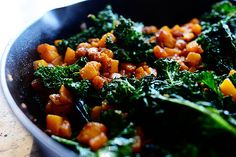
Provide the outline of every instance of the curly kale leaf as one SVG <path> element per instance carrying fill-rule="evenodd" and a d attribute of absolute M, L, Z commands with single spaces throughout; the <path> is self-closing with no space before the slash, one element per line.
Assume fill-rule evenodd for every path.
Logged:
<path fill-rule="evenodd" d="M 212 6 L 212 9 L 210 13 L 205 13 L 202 17 L 203 25 L 205 24 L 209 25 L 215 23 L 216 23 L 221 20 L 228 18 L 230 16 L 234 16 L 236 13 L 236 6 L 231 3 L 232 2 L 227 1 L 223 1 L 218 3 L 217 3 Z"/>
<path fill-rule="evenodd" d="M 231 58 L 236 58 L 236 35 L 235 37 L 236 29 L 236 6 L 227 1 L 216 3 L 216 4 L 212 6 L 212 9 L 210 13 L 203 16 L 201 20 L 201 24 L 203 27 L 203 31 L 201 35 L 197 38 L 197 42 L 201 45 L 204 50 L 203 56 L 203 62 L 207 69 L 213 70 L 220 74 L 228 73 L 229 70 L 236 67 L 236 60 Z"/>
<path fill-rule="evenodd" d="M 35 76 L 42 79 L 42 81 L 45 87 L 53 89 L 59 89 L 61 85 L 66 84 L 70 82 L 73 82 L 73 79 L 78 75 L 79 71 L 81 68 L 79 65 L 75 64 L 67 66 L 44 67 L 39 67 L 34 73 Z"/>
<path fill-rule="evenodd" d="M 82 80 L 80 81 L 68 82 L 67 81 L 65 85 L 73 91 L 73 93 L 74 93 L 78 96 L 82 98 L 87 98 L 89 94 L 91 89 L 92 89 L 92 85 L 90 81 L 88 80 Z"/>
<path fill-rule="evenodd" d="M 89 17 L 92 24 L 91 25 L 88 29 L 86 29 L 79 33 L 67 39 L 63 39 L 62 42 L 59 43 L 57 47 L 61 53 L 64 53 L 67 47 L 69 47 L 75 50 L 76 50 L 78 44 L 84 42 L 85 42 L 90 38 L 99 38 L 104 34 L 113 30 L 118 19 L 118 15 L 114 13 L 113 14 L 112 8 L 109 4 L 106 8 L 98 13 L 97 16 L 93 15 L 90 15 Z"/>
<path fill-rule="evenodd" d="M 154 62 L 154 66 L 156 67 L 158 72 L 161 79 L 166 80 L 172 84 L 173 84 L 176 76 L 178 74 L 180 65 L 176 61 L 169 59 L 160 59 Z"/>
<path fill-rule="evenodd" d="M 110 137 L 114 137 L 116 136 L 127 126 L 128 122 L 124 117 L 122 111 L 120 110 L 106 110 L 101 113 L 100 122 L 104 124 L 105 124 L 106 127 L 109 128 L 109 133 L 108 133 Z M 112 120 L 112 124 L 111 122 Z"/>
<path fill-rule="evenodd" d="M 115 27 L 114 31 L 114 35 L 116 36 L 117 41 L 114 43 L 108 40 L 107 42 L 107 46 L 114 52 L 116 58 L 122 62 L 129 62 L 138 63 L 146 61 L 147 62 L 152 62 L 155 58 L 152 51 L 152 46 L 144 36 L 140 30 L 140 28 L 139 30 L 140 24 L 135 23 L 129 19 L 127 19 L 121 16 L 119 19 L 119 24 Z"/>
<path fill-rule="evenodd" d="M 217 94 L 221 99 L 223 95 L 222 94 L 220 90 L 219 89 L 219 83 L 221 80 L 220 78 L 216 76 L 213 72 L 209 72 L 203 71 L 199 73 L 199 75 L 198 73 L 196 77 L 199 81 L 200 82 L 204 84 L 211 90 Z"/>
<path fill-rule="evenodd" d="M 76 64 L 65 66 L 45 67 L 41 67 L 37 69 L 34 73 L 35 77 L 40 78 L 42 81 L 45 87 L 49 88 L 50 89 L 54 89 L 58 90 L 61 86 L 61 85 L 65 85 L 67 87 L 71 89 L 74 94 L 79 96 L 83 98 L 86 98 L 92 87 L 92 85 L 90 81 L 88 80 L 81 80 L 80 78 L 79 71 L 81 68 L 80 64 L 81 65 L 85 64 L 86 60 L 85 58 L 81 58 L 81 60 L 78 60 Z"/>
<path fill-rule="evenodd" d="M 123 78 L 121 79 L 116 79 L 112 80 L 112 82 L 105 85 L 101 92 L 101 96 L 102 94 L 104 98 L 105 99 L 111 104 L 121 104 L 127 100 L 127 98 L 131 96 L 135 90 L 136 89 L 128 80 L 128 78 Z"/>
<path fill-rule="evenodd" d="M 204 52 L 202 56 L 203 57 L 203 61 L 207 68 L 215 71 L 220 74 L 224 73 L 228 73 L 229 70 L 236 68 L 236 60 L 231 58 L 236 58 L 236 39 L 235 34 L 232 33 L 226 20 L 223 20 L 216 24 L 213 24 L 209 29 L 205 31 L 197 38 L 197 42 L 201 45 L 204 50 Z"/>

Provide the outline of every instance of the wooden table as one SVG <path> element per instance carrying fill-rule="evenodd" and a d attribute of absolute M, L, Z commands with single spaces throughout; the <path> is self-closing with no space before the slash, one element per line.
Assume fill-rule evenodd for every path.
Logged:
<path fill-rule="evenodd" d="M 8 106 L 2 92 L 2 89 L 0 89 L 0 117 L 1 115 L 0 124 L 0 156 L 3 157 L 41 157 L 40 152 L 32 137 L 24 128 L 15 117 L 14 115 Z"/>
<path fill-rule="evenodd" d="M 0 28 L 0 60 L 5 47 L 9 40 L 17 34 L 23 30 L 36 19 L 41 16 L 46 12 L 51 9 L 75 3 L 82 0 L 56 0 L 58 1 L 52 0 L 40 0 L 42 1 L 34 0 L 9 0 L 1 2 L 0 9 L 0 17 L 1 21 Z M 38 157 L 42 156 L 40 153 L 39 149 L 35 143 L 32 137 L 24 128 L 16 118 L 9 107 L 5 99 L 1 87 L 0 90 L 0 157 Z"/>

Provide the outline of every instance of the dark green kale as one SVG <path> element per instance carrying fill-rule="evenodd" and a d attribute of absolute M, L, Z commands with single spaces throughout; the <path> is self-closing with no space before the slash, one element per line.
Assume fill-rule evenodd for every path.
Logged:
<path fill-rule="evenodd" d="M 91 82 L 88 80 L 81 80 L 79 81 L 71 81 L 71 82 L 69 81 L 65 83 L 65 87 L 66 86 L 71 89 L 73 93 L 81 98 L 86 98 L 88 97 L 90 92 L 91 92 L 92 86 Z"/>
<path fill-rule="evenodd" d="M 127 126 L 128 122 L 125 118 L 124 115 L 121 110 L 107 110 L 102 112 L 100 118 L 100 122 L 104 124 L 108 129 L 109 127 L 109 137 L 114 137 L 116 136 Z"/>
<path fill-rule="evenodd" d="M 202 95 L 203 89 L 207 87 L 210 96 L 212 100 L 222 96 L 219 94 L 218 85 L 221 79 L 217 77 L 214 73 L 204 71 L 200 73 L 179 72 L 174 63 L 172 63 L 170 67 L 162 67 L 164 68 L 160 75 L 163 75 L 163 79 L 170 78 L 174 81 L 166 81 L 150 76 L 143 78 L 140 82 L 132 81 L 126 78 L 117 79 L 107 85 L 112 88 L 104 87 L 104 93 L 116 92 L 108 99 L 109 104 L 117 104 L 119 109 L 128 113 L 128 118 L 136 124 L 142 126 L 147 137 L 153 139 L 153 149 L 164 150 L 166 150 L 165 153 L 175 155 L 179 155 L 183 153 L 182 149 L 190 144 L 193 149 L 201 155 L 207 154 L 211 157 L 211 152 L 216 152 L 216 154 L 225 155 L 228 153 L 223 150 L 227 149 L 231 154 L 236 149 L 230 144 L 235 143 L 236 135 L 236 126 L 234 120 L 231 116 L 223 114 L 224 108 L 217 110 L 211 101 L 207 102 L 202 98 L 196 98 L 185 96 L 187 95 L 191 95 L 192 90 L 199 90 L 197 94 Z M 226 141 L 221 143 L 215 144 L 215 139 Z M 192 153 L 190 148 L 190 150 L 184 153 L 189 155 Z M 191 84 L 195 84 L 190 88 L 187 87 Z M 171 143 L 170 145 L 166 145 L 166 143 Z M 143 118 L 139 118 L 141 114 Z M 164 60 L 162 64 L 165 65 Z M 183 76 L 180 79 L 179 76 Z M 184 86 L 187 90 L 184 90 Z"/>
<path fill-rule="evenodd" d="M 228 71 L 236 67 L 236 60 L 231 58 L 236 58 L 236 38 L 235 33 L 236 33 L 235 29 L 236 17 L 236 7 L 229 2 L 228 1 L 224 1 L 213 6 L 212 11 L 209 15 L 205 15 L 202 20 L 203 30 L 202 34 L 197 38 L 197 42 L 201 45 L 204 50 L 203 56 L 203 62 L 207 68 L 215 71 L 220 74 L 228 73 Z"/>
<path fill-rule="evenodd" d="M 125 62 L 140 63 L 145 61 L 148 62 L 152 62 L 155 60 L 155 56 L 153 55 L 152 46 L 144 36 L 140 30 L 140 28 L 139 30 L 140 24 L 135 23 L 129 19 L 127 19 L 121 16 L 119 19 L 119 24 L 115 27 L 114 32 L 115 38 L 116 36 L 117 41 L 114 43 L 108 40 L 107 43 L 108 48 L 109 48 L 114 52 L 115 56 L 115 58 L 121 61 L 121 62 Z"/>
<path fill-rule="evenodd" d="M 206 13 L 202 16 L 203 26 L 208 25 L 206 26 L 210 26 L 212 24 L 216 23 L 221 20 L 225 19 L 232 16 L 235 16 L 236 10 L 236 9 L 235 5 L 234 5 L 228 1 L 224 1 L 217 3 L 212 6 L 212 9 L 210 13 Z"/>
<path fill-rule="evenodd" d="M 231 80 L 235 87 L 236 87 L 236 73 L 232 75 L 228 78 Z"/>
<path fill-rule="evenodd" d="M 112 80 L 112 82 L 105 85 L 103 89 L 101 90 L 101 94 L 103 98 L 103 100 L 105 99 L 111 104 L 122 104 L 128 100 L 126 99 L 133 95 L 134 90 L 135 92 L 135 88 L 128 80 L 128 78 L 124 78 L 122 79 L 116 79 Z"/>
<path fill-rule="evenodd" d="M 173 84 L 177 75 L 179 71 L 180 66 L 176 61 L 169 59 L 160 59 L 154 62 L 154 67 L 156 67 L 159 74 L 158 76 L 159 78 L 160 79 L 168 81 L 171 84 Z"/>
<path fill-rule="evenodd" d="M 52 89 L 59 89 L 61 85 L 71 83 L 69 82 L 73 82 L 73 79 L 75 79 L 77 75 L 78 77 L 79 70 L 82 68 L 77 64 L 72 64 L 74 65 L 64 66 L 46 67 L 39 67 L 34 73 L 35 76 L 41 79 L 45 87 Z"/>
<path fill-rule="evenodd" d="M 115 138 L 113 138 L 107 142 L 107 143 L 104 148 L 99 149 L 97 153 L 99 157 L 105 156 L 105 155 L 113 157 L 126 156 L 131 156 L 133 155 L 132 146 L 135 142 L 135 127 L 133 123 L 129 123 Z"/>
<path fill-rule="evenodd" d="M 134 121 L 140 125 L 144 128 L 145 135 L 150 135 L 154 145 L 158 145 L 152 150 L 156 153 L 155 149 L 161 150 L 165 150 L 164 155 L 165 153 L 173 155 L 181 156 L 182 150 L 189 144 L 193 145 L 195 152 L 199 152 L 199 156 L 212 156 L 212 152 L 219 156 L 226 156 L 231 153 L 235 153 L 235 147 L 231 144 L 235 143 L 236 136 L 236 132 L 235 123 L 233 124 L 229 121 L 234 120 L 232 117 L 223 115 L 213 107 L 207 102 L 198 102 L 194 103 L 174 94 L 169 96 L 163 96 L 155 89 L 150 88 L 148 92 L 147 91 L 142 95 L 144 96 L 134 100 L 135 105 L 136 109 L 132 114 Z M 189 156 L 193 152 L 189 151 L 189 152 L 184 153 L 184 156 Z M 141 113 L 142 119 L 138 118 Z M 219 140 L 222 142 L 215 142 Z M 148 120 L 151 123 L 147 123 Z M 167 142 L 170 145 L 166 145 Z"/>
<path fill-rule="evenodd" d="M 231 69 L 236 68 L 236 60 L 232 59 L 236 57 L 236 39 L 235 35 L 231 32 L 228 25 L 227 26 L 227 21 L 220 21 L 219 23 L 215 24 L 214 24 L 207 30 L 202 33 L 197 40 L 198 43 L 200 43 L 204 50 L 203 56 L 202 54 L 204 64 L 210 69 L 215 71 L 220 74 L 224 73 L 228 73 Z"/>
<path fill-rule="evenodd" d="M 106 8 L 98 13 L 97 16 L 93 15 L 90 15 L 89 17 L 92 24 L 91 25 L 88 29 L 86 29 L 79 33 L 67 39 L 63 39 L 62 42 L 59 43 L 57 47 L 61 53 L 65 53 L 66 48 L 69 47 L 75 50 L 76 50 L 78 44 L 84 42 L 85 42 L 90 38 L 99 38 L 104 34 L 113 30 L 118 19 L 118 15 L 113 13 L 112 9 L 110 5 L 109 4 Z"/>

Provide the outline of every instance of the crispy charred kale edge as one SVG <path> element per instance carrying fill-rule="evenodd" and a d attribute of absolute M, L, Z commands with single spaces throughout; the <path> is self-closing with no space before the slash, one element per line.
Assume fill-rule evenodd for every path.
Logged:
<path fill-rule="evenodd" d="M 201 35 L 197 38 L 197 42 L 201 45 L 204 50 L 203 59 L 206 69 L 214 70 L 216 73 L 223 74 L 236 67 L 236 30 L 236 6 L 232 4 L 228 1 L 224 1 L 213 5 L 212 9 L 210 13 L 206 13 L 202 18 L 201 24 L 203 27 L 203 31 Z"/>
<path fill-rule="evenodd" d="M 68 39 L 63 39 L 58 46 L 59 51 L 63 54 L 68 46 L 75 49 L 79 43 L 87 41 L 89 38 L 100 37 L 105 33 L 113 31 L 117 39 L 115 43 L 108 39 L 107 46 L 115 53 L 115 58 L 123 62 L 130 62 L 139 63 L 145 61 L 158 70 L 158 77 L 148 76 L 140 80 L 133 78 L 125 78 L 115 79 L 111 82 L 106 84 L 101 91 L 94 90 L 90 81 L 80 79 L 79 70 L 89 61 L 85 58 L 81 58 L 77 63 L 64 67 L 59 66 L 53 67 L 41 67 L 35 71 L 35 76 L 40 79 L 46 88 L 51 89 L 58 90 L 62 84 L 71 89 L 79 103 L 83 110 L 83 115 L 87 115 L 94 104 L 100 104 L 105 99 L 110 105 L 115 104 L 116 110 L 108 110 L 103 112 L 99 121 L 107 125 L 110 130 L 108 135 L 111 140 L 102 148 L 96 152 L 94 152 L 74 140 L 70 140 L 55 136 L 52 136 L 52 138 L 76 151 L 82 156 L 101 156 L 105 155 L 114 156 L 135 156 L 132 152 L 132 146 L 135 141 L 134 136 L 135 126 L 141 126 L 144 130 L 145 139 L 152 139 L 151 142 L 144 144 L 141 153 L 135 155 L 148 156 L 194 157 L 201 156 L 217 157 L 226 156 L 231 156 L 236 153 L 236 106 L 230 97 L 226 97 L 222 95 L 219 89 L 219 85 L 227 76 L 228 71 L 236 67 L 236 60 L 231 58 L 236 58 L 235 40 L 236 26 L 235 6 L 227 1 L 223 1 L 214 5 L 210 13 L 206 14 L 202 17 L 203 33 L 195 40 L 202 45 L 205 52 L 203 54 L 203 61 L 205 65 L 204 70 L 191 73 L 187 71 L 179 71 L 179 64 L 173 60 L 165 59 L 156 60 L 152 52 L 152 45 L 148 43 L 145 35 L 141 33 L 142 24 L 135 22 L 113 13 L 110 5 L 96 15 L 89 15 L 90 19 L 94 22 L 91 27 Z M 236 85 L 236 73 L 228 78 Z M 128 116 L 124 118 L 121 113 L 127 113 Z M 112 125 L 109 120 L 113 121 Z"/>

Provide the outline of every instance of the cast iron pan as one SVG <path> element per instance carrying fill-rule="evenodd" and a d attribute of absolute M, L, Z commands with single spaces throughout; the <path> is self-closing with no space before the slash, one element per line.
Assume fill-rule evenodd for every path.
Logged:
<path fill-rule="evenodd" d="M 191 0 L 145 0 L 141 1 L 135 0 L 88 0 L 69 6 L 53 10 L 48 12 L 42 17 L 27 28 L 8 46 L 2 58 L 1 73 L 1 81 L 3 90 L 6 98 L 11 108 L 15 114 L 22 123 L 35 138 L 41 147 L 43 152 L 45 153 L 44 156 L 57 157 L 68 157 L 77 156 L 75 153 L 55 142 L 43 132 L 45 123 L 45 117 L 41 108 L 42 102 L 35 97 L 35 94 L 30 85 L 33 78 L 33 70 L 32 65 L 33 61 L 39 59 L 36 49 L 37 45 L 41 43 L 51 43 L 56 39 L 66 38 L 80 31 L 80 25 L 82 22 L 86 22 L 88 14 L 93 13 L 95 14 L 104 8 L 107 4 L 111 4 L 115 12 L 130 18 L 135 21 L 142 21 L 146 25 L 154 24 L 158 26 L 180 24 L 186 23 L 194 17 L 198 17 L 205 11 L 209 9 L 212 3 L 217 2 L 212 0 Z"/>

